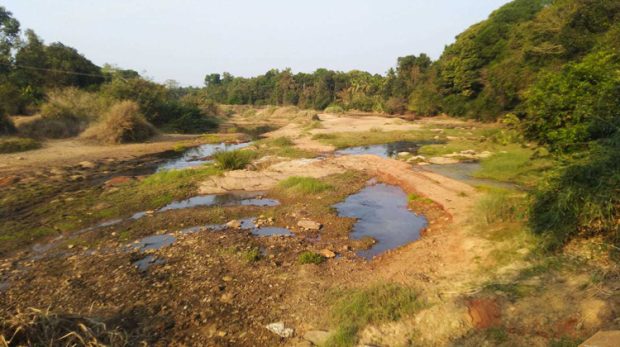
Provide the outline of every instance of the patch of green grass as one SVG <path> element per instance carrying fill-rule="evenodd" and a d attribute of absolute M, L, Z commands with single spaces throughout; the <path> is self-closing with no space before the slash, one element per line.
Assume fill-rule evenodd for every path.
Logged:
<path fill-rule="evenodd" d="M 309 251 L 305 251 L 301 253 L 298 256 L 297 260 L 299 264 L 317 264 L 317 265 L 322 263 L 325 261 L 325 257 L 317 253 Z"/>
<path fill-rule="evenodd" d="M 481 169 L 473 174 L 474 177 L 491 179 L 500 181 L 513 182 L 530 186 L 534 185 L 541 178 L 544 171 L 553 167 L 554 162 L 546 157 L 534 156 L 534 150 L 527 148 L 521 148 L 520 146 L 512 145 L 505 148 L 502 152 L 496 153 L 489 157 L 481 160 Z"/>
<path fill-rule="evenodd" d="M 434 202 L 430 199 L 414 193 L 410 193 L 408 196 L 408 201 L 413 202 L 413 201 L 418 202 L 427 203 L 429 204 Z"/>
<path fill-rule="evenodd" d="M 323 111 L 326 113 L 336 114 L 340 114 L 344 113 L 344 109 L 340 106 L 336 105 L 331 105 L 333 106 L 329 106 Z"/>
<path fill-rule="evenodd" d="M 524 222 L 527 217 L 528 205 L 528 201 L 524 193 L 509 190 L 500 188 L 487 188 L 487 193 L 478 202 L 475 210 L 478 223 L 484 226 L 487 226 L 499 223 L 503 223 Z"/>
<path fill-rule="evenodd" d="M 213 158 L 216 164 L 220 169 L 227 170 L 238 170 L 243 169 L 256 157 L 256 153 L 254 151 L 244 150 L 236 150 L 232 151 L 224 151 L 218 152 L 213 155 Z"/>
<path fill-rule="evenodd" d="M 211 144 L 222 143 L 222 142 L 227 143 L 237 142 L 244 141 L 248 140 L 247 135 L 236 132 L 240 130 L 232 126 L 233 133 L 222 133 L 206 134 L 201 137 L 202 142 Z"/>
<path fill-rule="evenodd" d="M 494 327 L 486 330 L 486 334 L 488 338 L 496 342 L 497 343 L 502 343 L 508 341 L 508 334 L 505 329 L 504 327 Z"/>
<path fill-rule="evenodd" d="M 40 142 L 30 138 L 26 138 L 11 137 L 7 138 L 0 138 L 0 153 L 10 153 L 21 152 L 41 148 L 42 146 Z"/>
<path fill-rule="evenodd" d="M 253 247 L 249 249 L 242 252 L 241 253 L 241 258 L 245 260 L 246 262 L 251 263 L 255 262 L 261 259 L 262 257 L 260 250 L 258 247 Z"/>
<path fill-rule="evenodd" d="M 550 347 L 575 347 L 579 346 L 582 342 L 583 341 L 574 338 L 568 337 L 562 337 L 558 339 L 553 339 L 549 344 Z"/>
<path fill-rule="evenodd" d="M 286 190 L 295 194 L 316 194 L 327 190 L 332 188 L 332 186 L 316 178 L 308 177 L 292 176 L 278 183 L 278 187 L 282 189 Z"/>
<path fill-rule="evenodd" d="M 290 146 L 294 146 L 294 142 L 288 137 L 279 137 L 271 140 L 269 143 L 270 144 L 274 146 L 285 147 Z"/>
<path fill-rule="evenodd" d="M 432 138 L 436 135 L 431 132 L 423 130 L 403 131 L 371 131 L 364 132 L 348 132 L 324 134 L 317 134 L 312 137 L 313 139 L 323 143 L 331 145 L 337 148 L 343 148 L 388 143 L 402 141 L 425 142 L 431 143 L 442 140 L 435 140 Z"/>
<path fill-rule="evenodd" d="M 265 139 L 255 142 L 258 147 L 258 151 L 257 149 L 258 156 L 264 156 L 268 155 L 284 157 L 291 158 L 311 158 L 316 156 L 315 153 L 304 150 L 297 148 L 292 140 L 288 137 L 277 137 L 279 138 Z"/>
<path fill-rule="evenodd" d="M 337 327 L 336 331 L 329 339 L 325 345 L 330 347 L 339 346 L 354 346 L 357 342 L 357 333 L 367 325 L 400 320 L 406 316 L 411 315 L 425 306 L 418 298 L 415 292 L 410 288 L 395 284 L 376 284 L 371 287 L 342 292 L 331 310 L 331 320 Z"/>

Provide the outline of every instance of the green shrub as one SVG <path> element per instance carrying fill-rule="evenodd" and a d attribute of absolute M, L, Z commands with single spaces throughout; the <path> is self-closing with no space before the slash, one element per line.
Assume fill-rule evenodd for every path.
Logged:
<path fill-rule="evenodd" d="M 332 188 L 332 186 L 319 180 L 315 178 L 309 177 L 292 176 L 278 183 L 278 187 L 285 190 L 293 192 L 297 194 L 314 194 L 319 193 Z"/>
<path fill-rule="evenodd" d="M 357 333 L 368 324 L 376 324 L 384 322 L 396 321 L 421 309 L 424 305 L 419 301 L 415 292 L 409 288 L 394 284 L 378 284 L 367 288 L 344 292 L 334 305 L 331 311 L 331 319 L 337 326 L 337 330 L 327 341 L 326 346 L 354 346 L 357 342 Z"/>
<path fill-rule="evenodd" d="M 205 115 L 199 107 L 184 105 L 177 103 L 170 103 L 167 107 L 170 113 L 176 115 L 161 126 L 164 130 L 185 133 L 204 133 L 216 129 L 218 126 L 217 118 Z"/>
<path fill-rule="evenodd" d="M 41 148 L 41 143 L 33 139 L 27 138 L 0 138 L 0 153 L 9 153 L 20 152 L 35 149 Z"/>
<path fill-rule="evenodd" d="M 401 115 L 405 113 L 407 109 L 406 100 L 403 98 L 394 97 L 390 97 L 385 103 L 384 108 L 385 112 L 392 115 Z"/>
<path fill-rule="evenodd" d="M 284 147 L 294 146 L 294 142 L 288 137 L 277 137 L 279 138 L 272 139 L 269 143 L 275 146 Z"/>
<path fill-rule="evenodd" d="M 140 111 L 138 104 L 132 101 L 122 101 L 112 106 L 104 115 L 99 122 L 84 132 L 83 137 L 89 139 L 95 140 L 101 143 L 114 144 L 144 141 L 153 136 L 156 132 L 155 128 L 149 123 L 146 120 Z"/>
<path fill-rule="evenodd" d="M 9 117 L 5 115 L 0 112 L 0 135 L 7 135 L 15 133 L 16 129 L 13 123 Z"/>
<path fill-rule="evenodd" d="M 233 151 L 223 151 L 215 153 L 213 156 L 215 162 L 218 167 L 224 170 L 237 170 L 244 169 L 254 159 L 255 155 L 254 151 L 244 150 L 235 150 Z"/>
<path fill-rule="evenodd" d="M 315 264 L 317 265 L 322 263 L 325 261 L 325 257 L 317 253 L 309 251 L 304 251 L 298 255 L 298 263 L 303 265 L 304 264 Z"/>
<path fill-rule="evenodd" d="M 585 152 L 573 155 L 564 169 L 560 168 L 555 174 L 550 176 L 534 193 L 534 203 L 531 209 L 530 223 L 534 231 L 546 237 L 547 247 L 553 249 L 561 246 L 574 237 L 578 236 L 587 237 L 595 235 L 602 235 L 617 244 L 620 240 L 620 194 L 618 190 L 620 186 L 620 133 L 608 140 L 603 140 L 592 145 L 592 149 Z"/>
<path fill-rule="evenodd" d="M 337 105 L 332 105 L 325 108 L 324 112 L 327 113 L 336 114 L 340 114 L 344 113 L 344 109 L 341 106 Z"/>

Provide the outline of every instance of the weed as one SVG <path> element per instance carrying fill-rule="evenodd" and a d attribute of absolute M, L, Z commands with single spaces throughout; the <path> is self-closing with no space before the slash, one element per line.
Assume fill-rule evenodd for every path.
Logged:
<path fill-rule="evenodd" d="M 215 153 L 213 156 L 215 162 L 218 167 L 224 170 L 237 170 L 244 169 L 247 165 L 251 163 L 252 159 L 255 158 L 256 154 L 255 152 L 247 150 L 237 150 L 233 151 L 223 151 Z"/>
<path fill-rule="evenodd" d="M 278 187 L 293 193 L 301 195 L 308 194 L 316 194 L 332 188 L 332 186 L 319 180 L 315 178 L 309 177 L 292 176 L 278 183 Z"/>
<path fill-rule="evenodd" d="M 102 117 L 101 121 L 85 131 L 82 137 L 95 140 L 101 143 L 113 144 L 133 142 L 141 142 L 156 134 L 156 130 L 144 117 L 140 111 L 138 104 L 132 101 L 121 101 L 112 106 Z"/>
<path fill-rule="evenodd" d="M 428 204 L 434 203 L 432 202 L 434 201 L 426 197 L 424 197 L 414 193 L 410 193 L 408 196 L 408 201 L 413 202 L 420 202 Z"/>
<path fill-rule="evenodd" d="M 436 143 L 440 140 L 433 140 L 434 133 L 425 130 L 405 131 L 380 131 L 376 128 L 366 132 L 347 132 L 327 134 L 317 134 L 312 137 L 315 140 L 340 148 L 390 143 L 401 141 L 408 141 L 426 143 Z"/>
<path fill-rule="evenodd" d="M 257 247 L 253 247 L 248 250 L 241 252 L 241 256 L 246 262 L 250 263 L 255 262 L 261 259 L 262 256 L 259 248 Z"/>
<path fill-rule="evenodd" d="M 317 265 L 322 263 L 325 261 L 325 257 L 317 253 L 309 251 L 304 251 L 298 255 L 298 263 L 303 265 L 304 264 L 317 264 Z"/>

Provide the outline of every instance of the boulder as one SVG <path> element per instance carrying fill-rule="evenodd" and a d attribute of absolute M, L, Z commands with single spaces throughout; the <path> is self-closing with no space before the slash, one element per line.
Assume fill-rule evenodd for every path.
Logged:
<path fill-rule="evenodd" d="M 283 322 L 276 322 L 270 324 L 266 326 L 267 329 L 277 335 L 284 338 L 289 338 L 293 336 L 295 331 L 291 328 L 286 328 Z"/>
<path fill-rule="evenodd" d="M 428 162 L 432 164 L 444 165 L 449 164 L 454 164 L 459 163 L 459 160 L 453 158 L 439 157 L 433 157 L 429 159 Z"/>
<path fill-rule="evenodd" d="M 578 346 L 583 347 L 605 347 L 620 346 L 620 330 L 614 330 L 610 331 L 600 331 L 584 342 Z"/>
<path fill-rule="evenodd" d="M 297 226 L 306 230 L 310 230 L 317 231 L 321 229 L 322 225 L 319 223 L 311 220 L 305 219 L 301 220 L 297 223 Z"/>

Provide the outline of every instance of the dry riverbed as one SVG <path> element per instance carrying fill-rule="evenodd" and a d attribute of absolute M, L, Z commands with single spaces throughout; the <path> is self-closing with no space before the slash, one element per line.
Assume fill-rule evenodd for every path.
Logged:
<path fill-rule="evenodd" d="M 459 162 L 483 160 L 482 171 L 489 177 L 499 176 L 492 164 L 500 160 L 520 158 L 535 150 L 512 144 L 498 144 L 499 131 L 488 125 L 439 118 L 412 122 L 375 116 L 312 115 L 297 111 L 287 126 L 288 113 L 259 111 L 231 117 L 231 127 L 242 128 L 264 124 L 284 125 L 244 149 L 256 152 L 253 164 L 244 170 L 224 171 L 208 163 L 209 158 L 187 157 L 183 165 L 201 159 L 198 165 L 179 171 L 154 172 L 180 154 L 161 150 L 203 144 L 206 138 L 179 139 L 119 149 L 91 149 L 72 155 L 58 168 L 59 158 L 39 162 L 56 144 L 12 160 L 30 164 L 0 167 L 2 238 L 5 247 L 0 248 L 0 332 L 9 344 L 32 343 L 54 328 L 57 337 L 80 344 L 77 336 L 110 345 L 204 345 L 225 346 L 288 345 L 292 346 L 365 344 L 383 346 L 430 345 L 522 345 L 545 346 L 552 342 L 572 343 L 590 336 L 599 329 L 618 327 L 618 269 L 599 252 L 579 256 L 588 245 L 576 245 L 570 254 L 546 257 L 537 255 L 533 240 L 520 221 L 485 218 L 479 207 L 498 188 L 478 187 L 431 171 L 426 164 L 438 157 Z M 420 239 L 383 252 L 368 261 L 359 253 L 375 246 L 373 238 L 355 239 L 356 219 L 341 216 L 334 206 L 363 189 L 379 185 L 394 187 L 404 212 L 424 219 Z M 364 154 L 364 146 L 410 140 L 420 145 L 407 152 Z M 512 169 L 510 181 L 527 185 L 534 171 L 547 165 L 542 158 Z M 360 155 L 332 152 L 338 148 L 361 146 Z M 504 193 L 511 198 L 522 199 L 522 190 Z M 242 138 L 221 135 L 220 140 L 238 141 Z"/>

